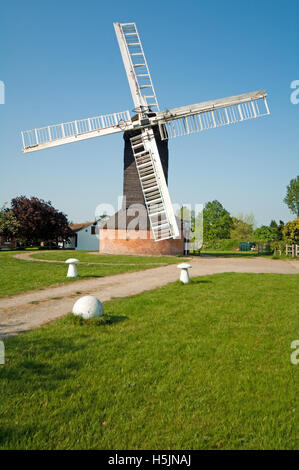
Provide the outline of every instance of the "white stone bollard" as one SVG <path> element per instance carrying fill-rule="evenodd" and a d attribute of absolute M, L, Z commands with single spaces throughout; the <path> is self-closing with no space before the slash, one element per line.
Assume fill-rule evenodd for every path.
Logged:
<path fill-rule="evenodd" d="M 67 275 L 67 277 L 73 278 L 71 277 L 77 277 L 78 275 L 76 264 L 80 261 L 74 258 L 70 258 L 65 261 L 66 264 L 69 264 Z"/>
<path fill-rule="evenodd" d="M 76 301 L 74 305 L 72 310 L 73 314 L 77 316 L 81 316 L 83 319 L 87 319 L 99 317 L 103 315 L 103 307 L 101 303 L 96 297 L 89 295 L 80 298 Z"/>
<path fill-rule="evenodd" d="M 193 267 L 190 264 L 186 263 L 182 263 L 178 265 L 177 268 L 181 269 L 180 277 L 180 281 L 185 284 L 189 283 L 190 281 L 190 279 L 188 269 Z"/>

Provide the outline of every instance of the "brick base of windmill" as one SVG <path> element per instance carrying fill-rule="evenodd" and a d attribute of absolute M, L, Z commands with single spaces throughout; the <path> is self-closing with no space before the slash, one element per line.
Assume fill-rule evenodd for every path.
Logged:
<path fill-rule="evenodd" d="M 124 230 L 102 229 L 100 232 L 100 253 L 122 255 L 150 255 L 154 256 L 165 255 L 175 255 L 184 254 L 184 237 L 176 239 L 169 239 L 155 242 L 152 236 L 152 232 L 149 230 L 139 230 L 135 231 L 131 230 Z"/>
<path fill-rule="evenodd" d="M 131 145 L 130 138 L 138 134 L 138 131 L 124 132 L 125 149 L 124 150 L 124 172 L 123 191 L 124 199 L 123 208 L 107 220 L 100 228 L 100 253 L 107 254 L 130 255 L 173 255 L 184 254 L 184 235 L 181 227 L 180 239 L 169 239 L 156 242 L 150 229 L 150 223 L 144 203 L 144 199 L 140 183 L 133 153 Z M 158 126 L 153 128 L 157 144 L 166 181 L 168 181 L 168 142 L 161 140 Z M 179 228 L 181 225 L 181 220 L 177 219 Z"/>

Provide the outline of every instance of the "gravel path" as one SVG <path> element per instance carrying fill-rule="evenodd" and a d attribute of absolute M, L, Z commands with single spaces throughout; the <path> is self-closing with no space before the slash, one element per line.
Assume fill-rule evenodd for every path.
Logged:
<path fill-rule="evenodd" d="M 65 285 L 37 290 L 6 298 L 0 299 L 0 337 L 4 337 L 33 329 L 51 320 L 61 317 L 70 312 L 76 299 L 83 295 L 91 294 L 96 296 L 102 301 L 107 301 L 119 297 L 125 297 L 156 288 L 178 279 L 179 271 L 176 265 L 168 265 L 142 271 L 115 275 L 99 278 L 78 281 Z M 266 273 L 299 274 L 299 260 L 275 260 L 264 258 L 234 258 L 201 257 L 191 259 L 190 263 L 193 267 L 190 271 L 190 276 L 196 276 L 227 272 L 248 273 Z"/>

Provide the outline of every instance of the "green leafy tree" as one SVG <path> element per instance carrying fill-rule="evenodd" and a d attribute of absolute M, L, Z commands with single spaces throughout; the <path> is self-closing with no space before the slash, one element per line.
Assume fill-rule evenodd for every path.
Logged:
<path fill-rule="evenodd" d="M 18 232 L 19 228 L 19 224 L 11 209 L 5 207 L 5 203 L 0 209 L 0 236 L 4 236 L 8 238 L 12 238 L 16 236 Z"/>
<path fill-rule="evenodd" d="M 248 214 L 244 214 L 241 212 L 236 215 L 237 220 L 238 219 L 241 220 L 245 223 L 249 225 L 252 225 L 253 229 L 255 227 L 256 221 L 255 223 L 255 218 L 253 213 Z"/>
<path fill-rule="evenodd" d="M 232 217 L 233 225 L 233 226 L 230 232 L 230 237 L 233 239 L 251 239 L 253 236 L 254 217 L 253 214 L 245 215 L 241 213 L 236 216 L 237 217 Z"/>
<path fill-rule="evenodd" d="M 286 242 L 293 244 L 298 244 L 299 242 L 299 217 L 294 220 L 287 223 L 284 228 L 283 231 L 283 235 Z"/>
<path fill-rule="evenodd" d="M 206 203 L 205 207 L 203 210 L 203 226 L 204 240 L 227 239 L 230 235 L 230 231 L 233 226 L 233 222 L 229 212 L 225 209 L 219 201 L 215 200 L 214 201 Z"/>
<path fill-rule="evenodd" d="M 253 234 L 254 236 L 254 240 L 257 241 L 265 241 L 265 242 L 278 240 L 277 239 L 277 229 L 273 227 L 262 225 L 262 226 L 256 229 Z"/>
<path fill-rule="evenodd" d="M 275 240 L 278 240 L 278 227 L 279 227 L 276 221 L 275 220 L 271 220 L 269 227 L 272 229 L 273 229 L 273 233 L 275 233 Z"/>
<path fill-rule="evenodd" d="M 285 204 L 289 207 L 290 211 L 296 215 L 298 218 L 299 216 L 299 174 L 296 178 L 292 179 L 287 187 L 287 191 L 286 195 L 284 199 Z"/>
<path fill-rule="evenodd" d="M 278 226 L 278 231 L 277 229 L 278 235 L 278 240 L 283 240 L 283 230 L 285 225 L 283 221 L 281 220 L 280 219 Z"/>

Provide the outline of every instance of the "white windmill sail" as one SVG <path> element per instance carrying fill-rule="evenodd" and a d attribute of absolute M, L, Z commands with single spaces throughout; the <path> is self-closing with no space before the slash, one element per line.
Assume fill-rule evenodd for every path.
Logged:
<path fill-rule="evenodd" d="M 131 138 L 131 143 L 142 190 L 153 234 L 156 241 L 179 237 L 179 231 L 171 202 L 170 197 L 153 131 L 151 127 L 144 127 L 140 134 L 135 137 Z M 136 111 L 139 115 L 141 125 L 149 110 L 150 111 L 158 111 L 159 107 L 153 84 L 136 25 L 135 23 L 114 23 L 114 26 L 120 49 Z"/>
<path fill-rule="evenodd" d="M 159 106 L 149 70 L 142 46 L 137 28 L 135 23 L 114 23 L 115 30 L 121 53 L 129 84 L 135 107 L 137 112 L 150 109 L 155 112 L 159 110 Z"/>
<path fill-rule="evenodd" d="M 267 93 L 263 90 L 252 92 L 234 96 L 171 109 L 157 113 L 157 118 L 159 121 L 159 127 L 162 140 L 173 138 L 222 126 L 236 123 L 270 114 L 266 99 Z"/>
<path fill-rule="evenodd" d="M 125 111 L 116 113 L 103 115 L 94 117 L 37 128 L 30 130 L 22 131 L 23 152 L 26 153 L 49 148 L 70 143 L 88 139 L 90 138 L 102 136 L 124 131 L 133 127 L 129 111 Z"/>
<path fill-rule="evenodd" d="M 179 231 L 170 198 L 154 134 L 152 129 L 144 129 L 141 134 L 131 138 L 131 143 L 135 159 L 137 169 L 152 230 L 154 237 L 156 241 L 179 237 Z"/>

